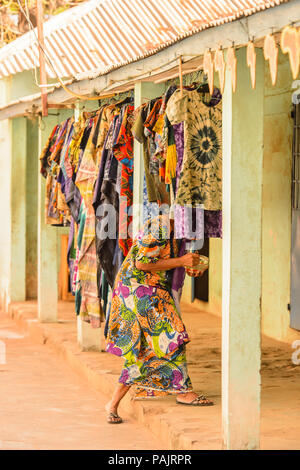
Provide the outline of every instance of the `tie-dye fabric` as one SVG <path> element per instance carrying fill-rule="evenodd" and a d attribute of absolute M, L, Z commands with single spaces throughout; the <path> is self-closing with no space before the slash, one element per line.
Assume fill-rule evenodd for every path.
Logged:
<path fill-rule="evenodd" d="M 171 124 L 177 124 L 184 121 L 184 154 L 179 183 L 176 196 L 176 203 L 182 206 L 189 204 L 195 206 L 203 203 L 205 210 L 221 210 L 222 206 L 222 102 L 220 101 L 214 106 L 210 106 L 204 103 L 200 95 L 197 90 L 191 91 L 183 90 L 182 95 L 179 89 L 171 96 L 166 109 L 166 113 Z"/>
<path fill-rule="evenodd" d="M 176 245 L 168 236 L 168 219 L 164 216 L 160 216 L 146 223 L 135 239 L 129 252 L 123 263 L 116 279 L 113 292 L 107 338 L 107 352 L 124 357 L 125 363 L 119 382 L 128 385 L 134 385 L 144 390 L 151 390 L 150 396 L 162 394 L 186 392 L 191 389 L 191 382 L 187 372 L 185 346 L 189 338 L 171 293 L 173 271 L 148 272 L 136 269 L 135 262 L 153 263 L 161 259 L 166 259 L 176 255 L 177 250 Z"/>

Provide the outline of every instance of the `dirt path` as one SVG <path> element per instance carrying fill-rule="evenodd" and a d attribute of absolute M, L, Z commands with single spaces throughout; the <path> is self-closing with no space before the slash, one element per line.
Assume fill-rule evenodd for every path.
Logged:
<path fill-rule="evenodd" d="M 103 408 L 107 400 L 104 395 L 94 392 L 75 372 L 71 371 L 67 364 L 47 348 L 40 345 L 31 343 L 29 339 L 18 332 L 14 323 L 0 314 L 0 341 L 6 345 L 6 364 L 1 364 L 3 355 L 0 354 L 0 395 L 1 399 L 0 440 L 0 450 L 27 449 L 161 449 L 159 443 L 151 433 L 129 419 L 120 426 L 106 424 Z"/>

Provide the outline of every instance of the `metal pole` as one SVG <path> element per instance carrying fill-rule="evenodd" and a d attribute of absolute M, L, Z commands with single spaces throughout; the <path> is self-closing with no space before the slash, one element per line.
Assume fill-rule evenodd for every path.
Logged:
<path fill-rule="evenodd" d="M 45 58 L 43 50 L 45 49 L 44 43 L 43 20 L 43 5 L 42 0 L 37 0 L 37 26 L 38 36 L 39 46 L 38 44 L 39 51 L 39 55 L 40 77 L 40 85 L 47 85 L 47 77 L 45 65 Z M 42 116 L 48 116 L 47 95 L 47 90 L 46 86 L 41 88 L 42 113 Z"/>

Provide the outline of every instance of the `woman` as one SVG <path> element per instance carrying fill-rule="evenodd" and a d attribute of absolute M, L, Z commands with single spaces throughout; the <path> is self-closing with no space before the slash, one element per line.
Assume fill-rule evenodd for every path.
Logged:
<path fill-rule="evenodd" d="M 123 422 L 118 413 L 119 403 L 133 384 L 138 388 L 138 392 L 147 396 L 158 396 L 172 393 L 177 394 L 177 403 L 186 405 L 205 406 L 214 404 L 210 400 L 193 392 L 191 382 L 187 372 L 185 348 L 189 338 L 171 292 L 173 272 L 175 268 L 181 267 L 190 268 L 197 265 L 199 261 L 199 254 L 189 253 L 177 258 L 178 248 L 170 229 L 174 224 L 166 215 L 161 215 L 146 223 L 133 242 L 132 247 L 121 267 L 116 279 L 113 292 L 108 330 L 106 351 L 125 358 L 125 364 L 111 400 L 106 406 L 108 423 L 117 424 Z"/>

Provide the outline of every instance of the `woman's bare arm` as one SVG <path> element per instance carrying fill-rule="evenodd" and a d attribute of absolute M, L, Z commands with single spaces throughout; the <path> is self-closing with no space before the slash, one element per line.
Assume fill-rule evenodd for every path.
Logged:
<path fill-rule="evenodd" d="M 143 271 L 149 271 L 153 272 L 158 271 L 164 271 L 173 269 L 178 267 L 181 266 L 180 262 L 180 258 L 167 258 L 169 259 L 164 259 L 160 260 L 155 263 L 141 263 L 140 261 L 136 261 L 136 268 Z"/>
<path fill-rule="evenodd" d="M 199 255 L 195 253 L 189 253 L 177 258 L 171 258 L 158 260 L 156 263 L 141 263 L 140 261 L 136 261 L 136 268 L 143 271 L 148 271 L 153 272 L 170 270 L 179 267 L 191 267 L 196 266 L 199 262 Z"/>

